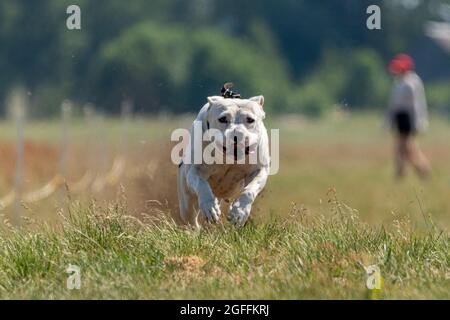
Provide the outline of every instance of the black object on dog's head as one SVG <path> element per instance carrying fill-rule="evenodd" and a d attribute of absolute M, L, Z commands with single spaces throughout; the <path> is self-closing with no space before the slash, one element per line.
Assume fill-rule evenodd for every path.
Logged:
<path fill-rule="evenodd" d="M 230 82 L 224 84 L 221 90 L 221 93 L 222 97 L 227 98 L 233 98 L 240 99 L 241 97 L 240 93 L 234 92 L 230 89 L 234 86 L 234 84 Z"/>

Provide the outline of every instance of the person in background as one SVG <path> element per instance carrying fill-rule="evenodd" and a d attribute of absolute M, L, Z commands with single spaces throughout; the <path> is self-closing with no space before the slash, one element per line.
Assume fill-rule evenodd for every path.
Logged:
<path fill-rule="evenodd" d="M 390 126 L 394 132 L 396 140 L 395 149 L 395 159 L 396 177 L 400 178 L 404 176 L 406 163 L 410 162 L 415 169 L 420 178 L 427 178 L 430 174 L 430 166 L 428 160 L 422 152 L 414 139 L 416 134 L 423 132 L 428 128 L 428 116 L 427 105 L 423 83 L 419 76 L 414 71 L 414 61 L 408 54 L 399 54 L 389 63 L 389 72 L 396 77 L 388 106 L 387 119 Z"/>

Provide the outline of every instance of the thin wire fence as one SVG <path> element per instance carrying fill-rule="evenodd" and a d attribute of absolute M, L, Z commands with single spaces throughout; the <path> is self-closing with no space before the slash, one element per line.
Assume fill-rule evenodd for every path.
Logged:
<path fill-rule="evenodd" d="M 127 133 L 133 108 L 131 100 L 122 102 L 121 129 L 118 151 L 114 157 L 110 166 L 107 170 L 108 162 L 106 147 L 101 139 L 104 132 L 104 117 L 95 111 L 94 105 L 87 105 L 84 109 L 84 119 L 89 129 L 97 132 L 93 140 L 89 142 L 91 148 L 96 148 L 100 156 L 100 160 L 92 151 L 88 167 L 78 180 L 72 181 L 68 180 L 68 166 L 70 143 L 70 126 L 73 108 L 72 102 L 65 100 L 61 106 L 61 139 L 59 144 L 58 169 L 56 174 L 39 188 L 27 192 L 23 192 L 23 183 L 24 175 L 23 171 L 25 151 L 24 144 L 24 131 L 26 123 L 26 113 L 25 102 L 15 109 L 14 115 L 17 133 L 16 146 L 16 153 L 14 185 L 12 189 L 0 198 L 0 211 L 13 206 L 14 215 L 13 220 L 14 224 L 20 225 L 22 204 L 29 204 L 42 201 L 59 192 L 61 202 L 68 190 L 72 195 L 88 191 L 95 193 L 99 193 L 107 187 L 118 185 L 124 177 L 129 178 L 130 174 L 136 174 L 138 168 L 134 167 L 131 173 L 125 175 L 127 164 Z"/>

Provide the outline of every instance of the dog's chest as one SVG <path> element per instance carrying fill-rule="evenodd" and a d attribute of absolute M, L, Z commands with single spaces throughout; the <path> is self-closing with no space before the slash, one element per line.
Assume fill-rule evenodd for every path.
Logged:
<path fill-rule="evenodd" d="M 215 195 L 220 198 L 226 199 L 230 199 L 236 197 L 244 187 L 244 182 L 246 177 L 254 170 L 253 166 L 249 165 L 219 165 L 212 168 L 210 177 L 208 181 Z"/>

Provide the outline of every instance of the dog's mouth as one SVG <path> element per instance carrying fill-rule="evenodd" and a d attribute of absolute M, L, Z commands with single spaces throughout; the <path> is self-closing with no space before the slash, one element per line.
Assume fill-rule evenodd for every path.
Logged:
<path fill-rule="evenodd" d="M 238 158 L 238 146 L 237 144 L 233 144 L 233 154 L 234 160 L 237 160 Z M 245 149 L 245 155 L 249 155 L 251 150 L 250 146 L 246 146 Z M 225 154 L 227 153 L 227 149 L 226 146 L 222 146 L 223 153 Z"/>
<path fill-rule="evenodd" d="M 233 157 L 236 162 L 238 159 L 238 150 L 237 145 L 233 145 Z M 228 153 L 227 152 L 227 149 L 224 145 L 222 149 L 224 154 Z M 248 155 L 249 153 L 249 149 L 248 151 L 246 147 L 245 150 L 245 154 Z"/>

